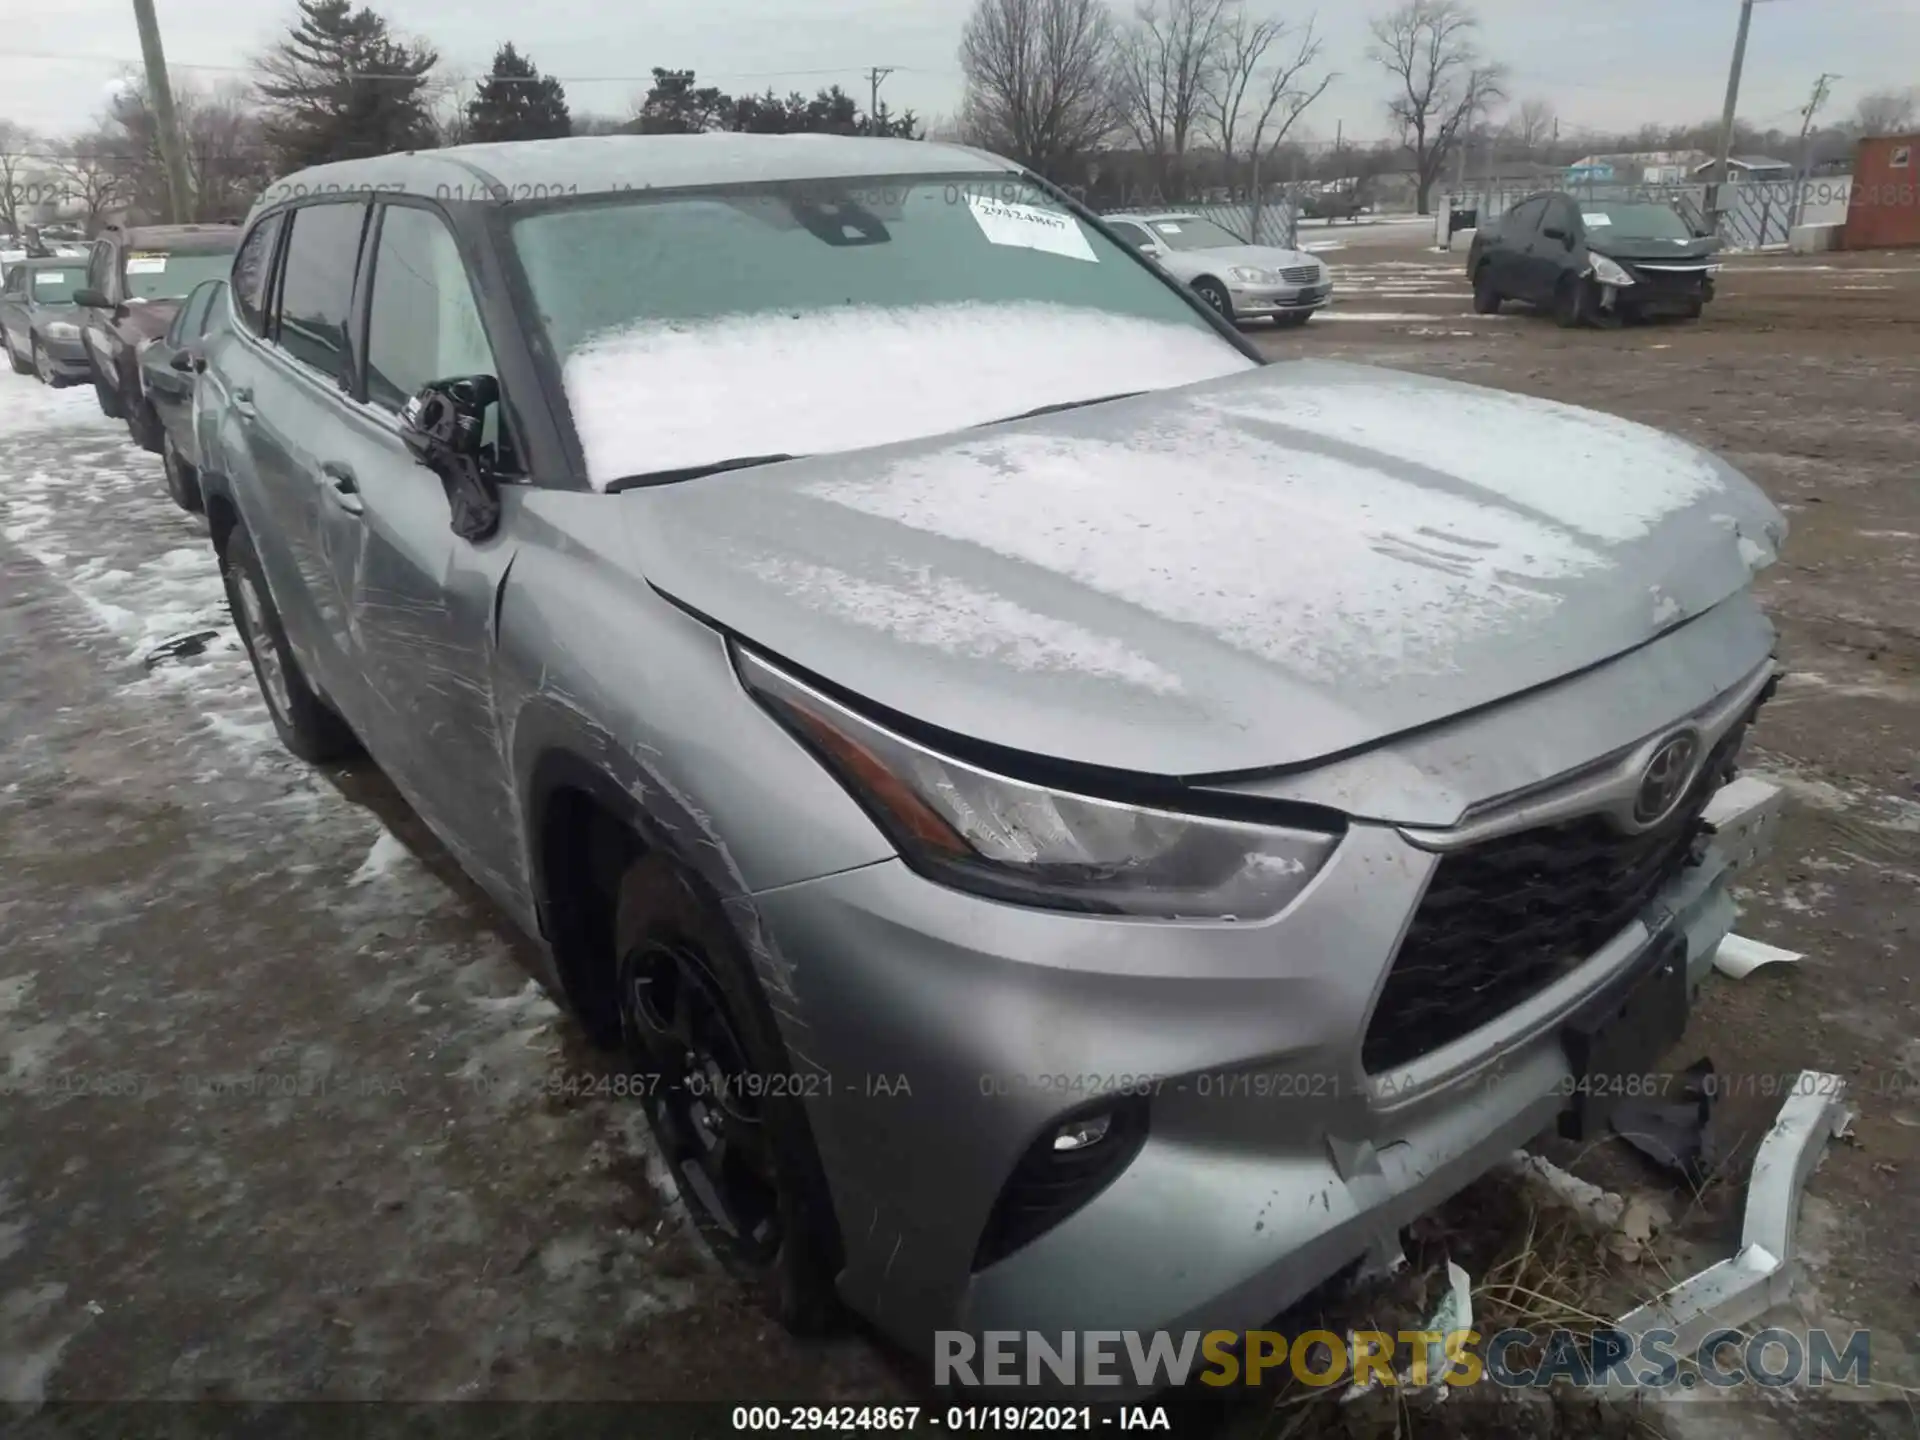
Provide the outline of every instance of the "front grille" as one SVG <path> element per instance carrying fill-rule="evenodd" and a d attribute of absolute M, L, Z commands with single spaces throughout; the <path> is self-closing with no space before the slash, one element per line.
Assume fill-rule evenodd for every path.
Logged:
<path fill-rule="evenodd" d="M 1714 793 L 1730 778 L 1753 710 L 1710 752 L 1685 801 L 1665 823 L 1642 834 L 1623 834 L 1596 815 L 1501 836 L 1442 858 L 1387 977 L 1362 1048 L 1363 1065 L 1373 1075 L 1394 1069 L 1471 1033 L 1566 975 L 1625 928 L 1666 885 L 1697 859 L 1703 814 Z"/>
<path fill-rule="evenodd" d="M 1278 273 L 1284 283 L 1296 285 L 1309 284 L 1317 280 L 1319 271 L 1316 265 L 1299 265 L 1282 268 Z"/>

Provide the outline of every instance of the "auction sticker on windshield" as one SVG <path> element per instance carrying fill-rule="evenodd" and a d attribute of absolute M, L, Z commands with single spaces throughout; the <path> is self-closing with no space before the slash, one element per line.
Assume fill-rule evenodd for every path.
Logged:
<path fill-rule="evenodd" d="M 1070 216 L 1033 206 L 970 195 L 967 200 L 973 217 L 990 244 L 1032 249 L 1097 263 L 1097 258 L 1076 221 Z"/>
<path fill-rule="evenodd" d="M 1583 213 L 1582 219 L 1585 224 L 1590 227 L 1611 226 L 1611 217 L 1603 213 Z"/>
<path fill-rule="evenodd" d="M 167 259 L 166 254 L 135 254 L 128 257 L 125 267 L 126 274 L 154 274 L 163 273 L 166 267 Z"/>

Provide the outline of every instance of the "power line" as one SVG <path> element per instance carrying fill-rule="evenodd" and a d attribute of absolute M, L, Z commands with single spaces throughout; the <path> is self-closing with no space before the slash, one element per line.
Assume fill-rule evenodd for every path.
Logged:
<path fill-rule="evenodd" d="M 717 80 L 740 80 L 869 75 L 878 67 L 882 74 L 901 73 L 949 77 L 962 73 L 957 70 L 906 66 L 872 67 L 850 65 L 807 69 L 789 69 L 743 72 L 697 71 L 698 75 Z M 143 62 L 130 57 L 80 53 L 0 49 L 0 59 L 26 59 L 46 61 L 135 66 Z M 569 75 L 542 75 L 534 77 L 493 77 L 511 83 L 537 83 L 543 79 L 554 79 L 563 84 L 650 83 L 656 78 L 650 68 L 646 74 Z M 169 69 L 252 75 L 259 73 L 258 65 L 200 63 L 169 60 Z M 355 71 L 353 79 L 420 81 L 421 75 L 402 72 Z"/>

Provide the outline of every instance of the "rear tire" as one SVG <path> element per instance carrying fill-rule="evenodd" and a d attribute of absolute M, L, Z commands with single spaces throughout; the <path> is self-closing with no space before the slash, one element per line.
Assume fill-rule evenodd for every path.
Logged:
<path fill-rule="evenodd" d="M 360 748 L 349 727 L 314 693 L 295 660 L 265 582 L 262 568 L 246 531 L 236 528 L 228 541 L 220 564 L 234 622 L 248 651 L 268 712 L 285 747 L 296 756 L 314 765 L 349 757 Z"/>
<path fill-rule="evenodd" d="M 1500 313 L 1504 298 L 1494 286 L 1492 280 L 1492 266 L 1483 262 L 1475 274 L 1473 288 L 1473 304 L 1476 314 L 1491 315 Z"/>
<path fill-rule="evenodd" d="M 116 390 L 100 374 L 97 360 L 90 360 L 93 376 L 93 383 L 98 403 L 103 414 L 111 419 L 125 419 L 125 414 Z"/>
<path fill-rule="evenodd" d="M 797 1074 L 756 976 L 716 899 L 667 855 L 652 852 L 630 864 L 619 884 L 614 930 L 617 998 L 623 1046 L 636 1075 L 650 1078 L 640 1093 L 647 1119 L 682 1197 L 713 1253 L 795 1334 L 817 1334 L 829 1328 L 838 1312 L 834 1283 L 842 1258 L 837 1224 L 798 1086 L 760 1094 L 737 1082 L 754 1077 L 781 1078 Z"/>
<path fill-rule="evenodd" d="M 1218 281 L 1204 277 L 1194 282 L 1192 287 L 1204 302 L 1230 324 L 1234 322 L 1235 314 L 1229 294 Z"/>

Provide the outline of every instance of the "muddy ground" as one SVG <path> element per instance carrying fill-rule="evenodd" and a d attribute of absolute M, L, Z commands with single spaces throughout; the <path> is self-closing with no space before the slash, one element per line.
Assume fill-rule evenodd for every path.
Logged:
<path fill-rule="evenodd" d="M 515 963 L 517 941 L 368 766 L 316 773 L 279 753 L 226 617 L 201 526 L 166 501 L 157 466 L 79 392 L 0 374 L 0 1086 L 0 1399 L 220 1398 L 599 1399 L 879 1398 L 912 1394 L 910 1370 L 859 1333 L 803 1348 L 773 1328 L 714 1270 L 666 1192 L 636 1114 L 563 1091 L 596 1062 Z M 1920 255 L 1739 261 L 1703 323 L 1568 334 L 1534 316 L 1472 317 L 1457 260 L 1408 242 L 1326 252 L 1343 287 L 1333 308 L 1303 331 L 1259 335 L 1268 352 L 1374 360 L 1600 407 L 1713 445 L 1786 508 L 1795 533 L 1764 585 L 1791 677 L 1761 722 L 1750 761 L 1793 797 L 1777 856 L 1748 885 L 1741 929 L 1808 958 L 1711 987 L 1676 1063 L 1709 1054 L 1734 1091 L 1718 1118 L 1733 1155 L 1722 1181 L 1676 1200 L 1676 1230 L 1706 1250 L 1737 1233 L 1740 1163 L 1777 1108 L 1780 1078 L 1813 1066 L 1853 1083 L 1859 1119 L 1812 1182 L 1804 1229 L 1812 1260 L 1797 1302 L 1807 1320 L 1874 1331 L 1875 1374 L 1904 1375 L 1920 1318 L 1920 662 Z M 1663 1188 L 1662 1178 L 1614 1148 L 1567 1156 L 1570 1167 L 1615 1188 Z M 1833 1407 L 1802 1404 L 1741 1420 L 1829 1434 Z M 1894 1391 L 1874 1426 L 1911 1418 Z M 196 634 L 198 653 L 173 655 L 156 643 Z"/>

